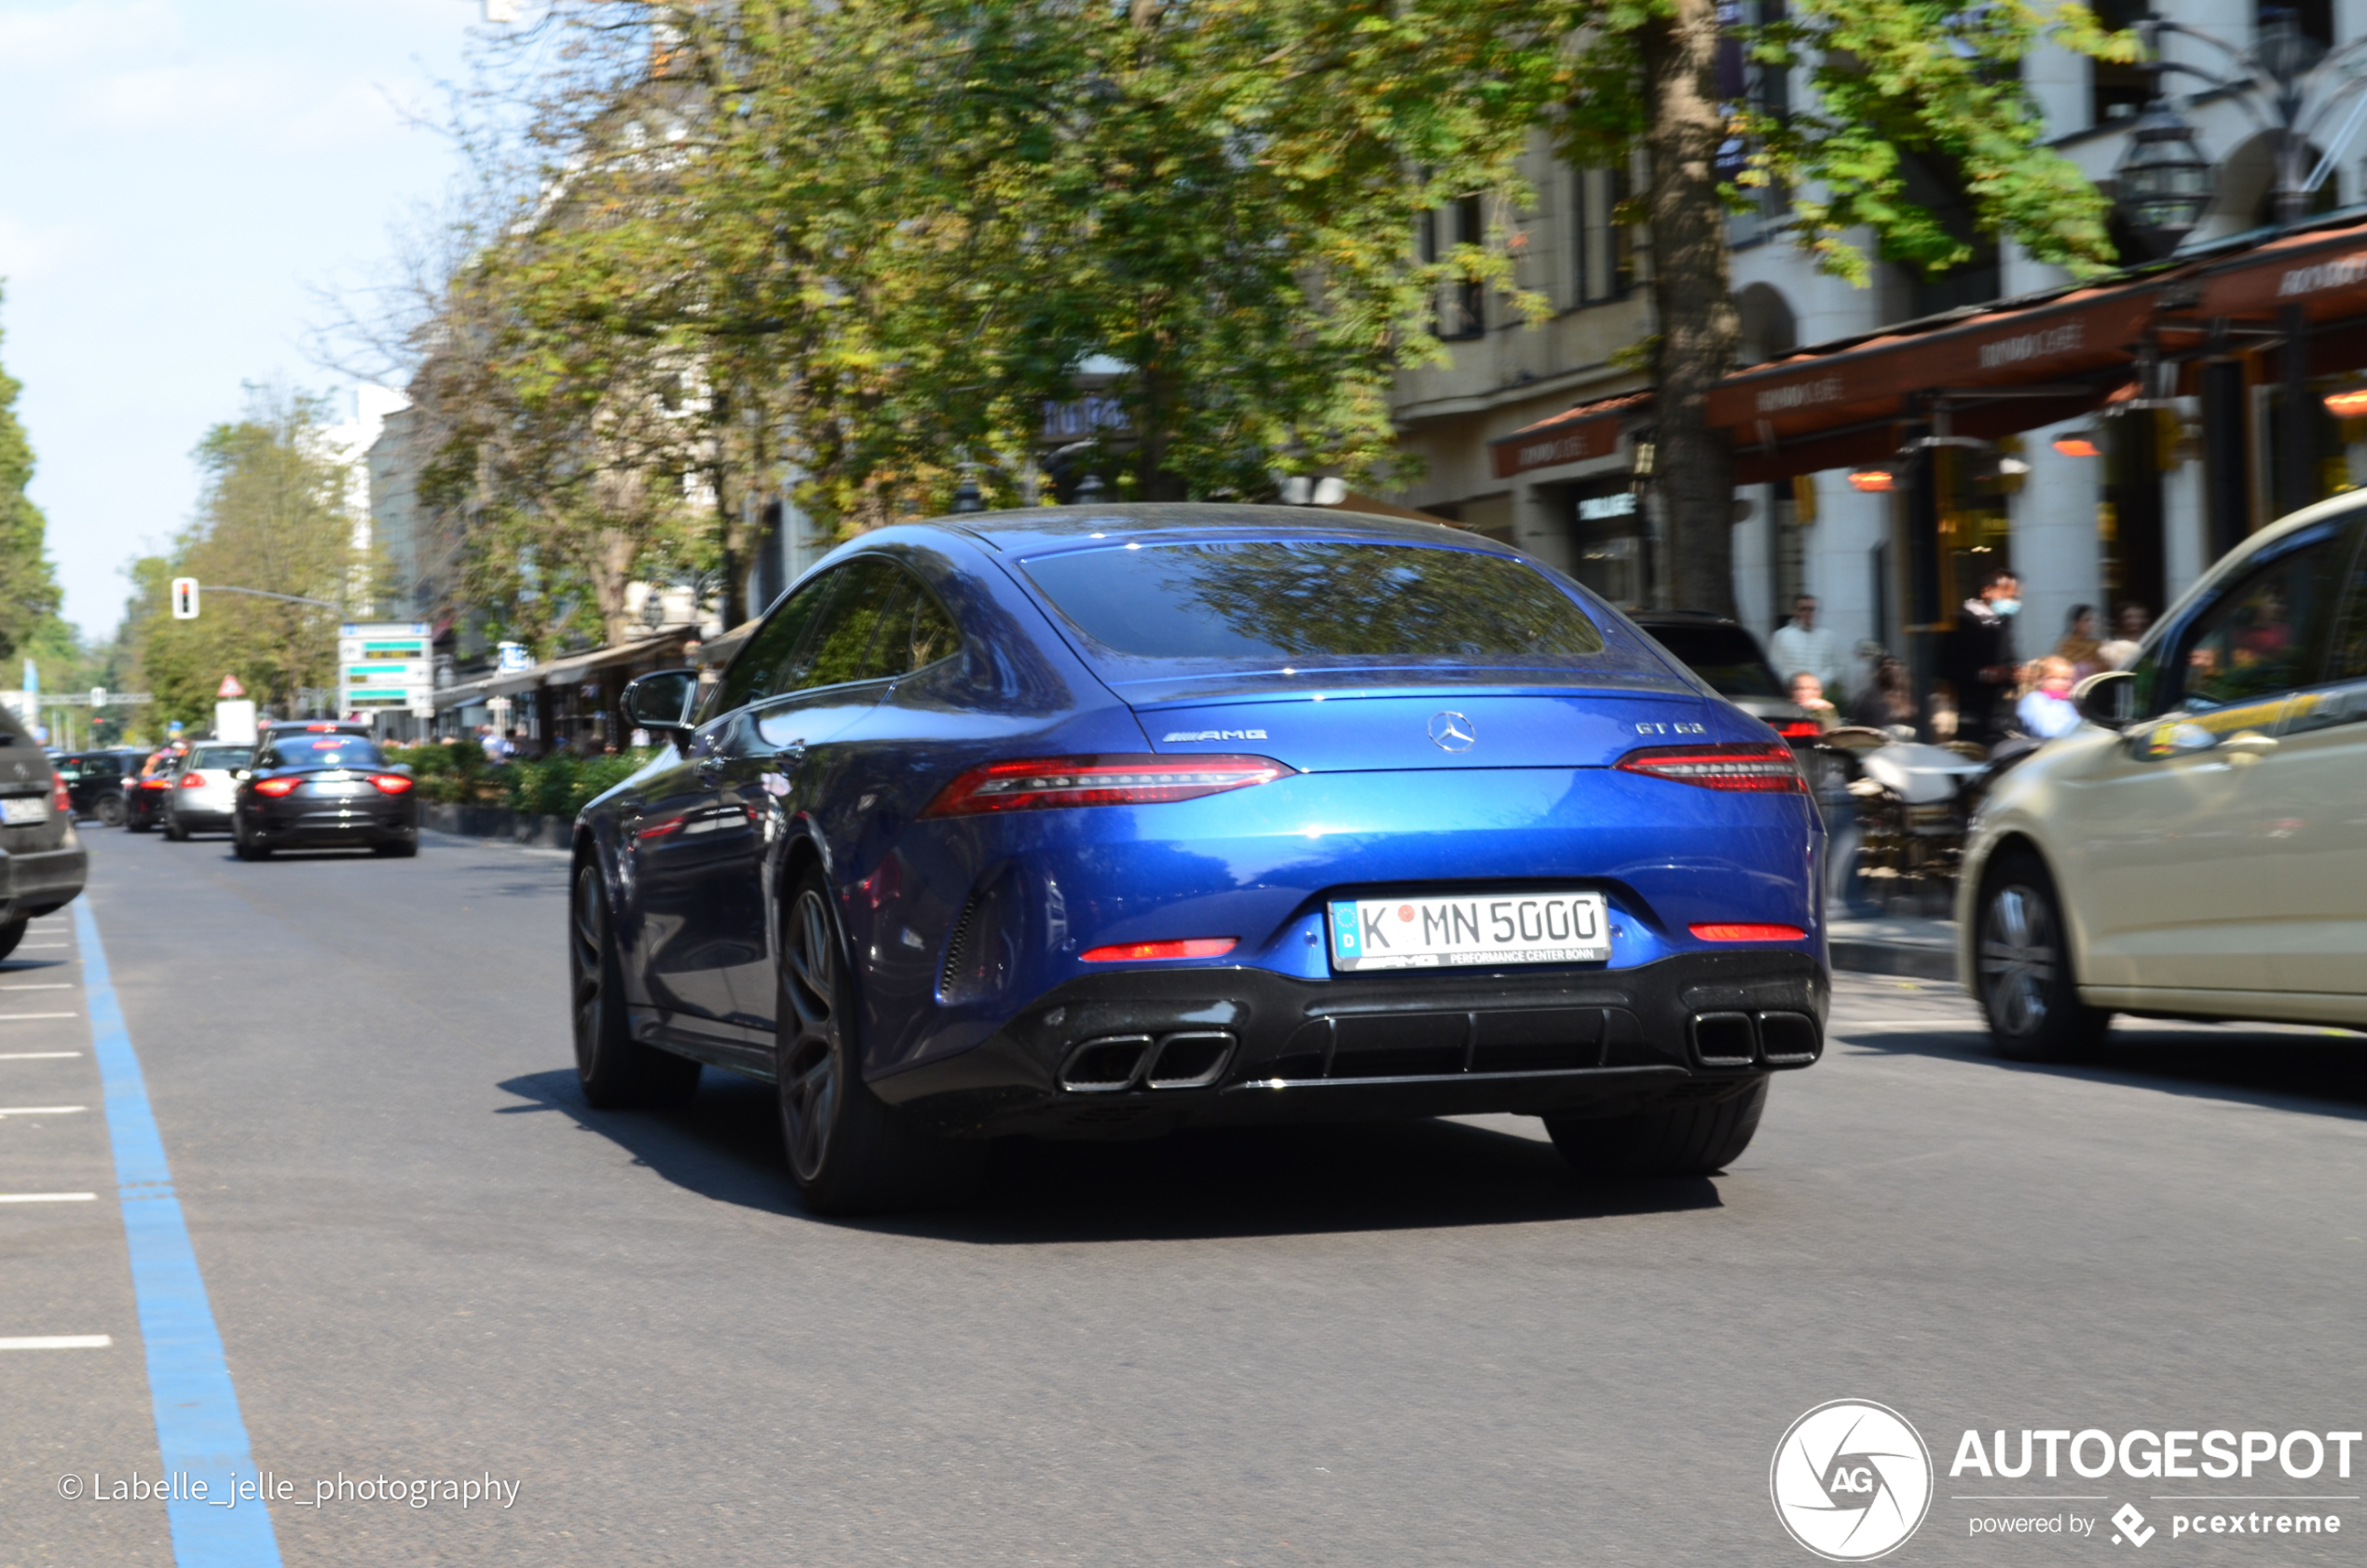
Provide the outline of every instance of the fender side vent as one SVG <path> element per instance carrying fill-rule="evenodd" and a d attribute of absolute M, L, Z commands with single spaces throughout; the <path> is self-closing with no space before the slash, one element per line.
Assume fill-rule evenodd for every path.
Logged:
<path fill-rule="evenodd" d="M 939 980 L 939 992 L 950 992 L 954 989 L 964 970 L 982 894 L 974 891 L 963 907 L 949 938 Z"/>

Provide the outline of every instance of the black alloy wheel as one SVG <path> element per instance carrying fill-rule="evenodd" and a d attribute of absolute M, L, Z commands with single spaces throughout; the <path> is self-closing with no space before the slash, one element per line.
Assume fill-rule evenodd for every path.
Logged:
<path fill-rule="evenodd" d="M 1768 1096 L 1769 1079 L 1762 1075 L 1719 1099 L 1678 1102 L 1615 1117 L 1546 1116 L 1548 1134 L 1567 1163 L 1581 1174 L 1595 1177 L 1694 1177 L 1714 1174 L 1740 1157 L 1755 1136 Z"/>
<path fill-rule="evenodd" d="M 4 959 L 13 952 L 23 938 L 29 924 L 28 918 L 19 918 L 0 923 L 0 959 Z"/>
<path fill-rule="evenodd" d="M 99 798 L 94 808 L 94 813 L 101 825 L 111 828 L 121 827 L 127 820 L 127 810 L 123 797 L 117 793 L 109 793 Z"/>
<path fill-rule="evenodd" d="M 945 1202 L 975 1181 L 985 1152 L 984 1143 L 934 1138 L 882 1102 L 862 1079 L 855 1029 L 854 990 L 826 880 L 818 868 L 810 868 L 790 897 L 782 925 L 777 1011 L 776 1083 L 784 1148 L 794 1180 L 810 1209 L 819 1214 L 852 1215 Z"/>
<path fill-rule="evenodd" d="M 232 832 L 234 852 L 241 861 L 257 862 L 268 859 L 272 852 L 270 848 L 254 840 L 251 834 L 244 815 L 234 816 Z"/>
<path fill-rule="evenodd" d="M 587 862 L 578 867 L 571 903 L 568 941 L 575 1052 L 580 1084 L 588 1105 L 600 1110 L 650 1109 L 680 1105 L 696 1091 L 702 1065 L 632 1038 L 622 980 L 622 964 L 614 944 L 605 887 L 597 864 Z"/>
<path fill-rule="evenodd" d="M 187 830 L 178 819 L 177 814 L 167 811 L 163 835 L 169 842 L 185 842 L 189 836 Z"/>
<path fill-rule="evenodd" d="M 2112 1015 L 2081 1002 L 2056 889 L 2042 862 L 2024 851 L 2004 856 L 1986 879 L 1978 908 L 1976 980 L 1978 995 L 1996 1051 L 2013 1061 L 2049 1062 L 2074 1059 L 2102 1043 Z"/>

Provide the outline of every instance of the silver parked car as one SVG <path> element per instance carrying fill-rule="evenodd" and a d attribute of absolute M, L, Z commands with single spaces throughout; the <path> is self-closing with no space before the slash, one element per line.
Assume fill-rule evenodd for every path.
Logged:
<path fill-rule="evenodd" d="M 164 831 L 168 840 L 184 841 L 194 832 L 232 832 L 238 777 L 250 768 L 254 748 L 251 745 L 219 743 L 198 743 L 181 759 L 164 800 Z"/>

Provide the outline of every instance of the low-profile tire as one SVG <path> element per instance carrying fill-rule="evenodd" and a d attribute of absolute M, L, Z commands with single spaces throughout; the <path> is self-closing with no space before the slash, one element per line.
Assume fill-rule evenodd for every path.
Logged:
<path fill-rule="evenodd" d="M 415 840 L 379 842 L 372 846 L 374 854 L 383 858 L 411 858 L 416 856 L 417 847 Z"/>
<path fill-rule="evenodd" d="M 29 923 L 27 919 L 20 918 L 0 923 L 0 959 L 5 959 L 14 951 L 25 934 Z"/>
<path fill-rule="evenodd" d="M 605 888 L 597 865 L 587 862 L 578 867 L 569 921 L 569 948 L 574 1043 L 580 1085 L 589 1106 L 602 1110 L 652 1109 L 680 1105 L 694 1094 L 702 1070 L 699 1063 L 631 1038 L 620 960 L 615 947 Z"/>
<path fill-rule="evenodd" d="M 187 830 L 176 818 L 168 816 L 163 830 L 165 839 L 171 842 L 185 842 L 189 836 Z"/>
<path fill-rule="evenodd" d="M 1567 1162 L 1582 1175 L 1599 1177 L 1686 1177 L 1709 1175 L 1728 1166 L 1744 1152 L 1758 1128 L 1767 1098 L 1769 1079 L 1761 1076 L 1738 1092 L 1717 1100 L 1685 1101 L 1614 1117 L 1548 1116 L 1545 1128 Z"/>
<path fill-rule="evenodd" d="M 232 832 L 234 852 L 239 860 L 251 862 L 259 862 L 269 859 L 271 851 L 268 847 L 253 841 L 242 825 L 234 820 Z"/>
<path fill-rule="evenodd" d="M 940 1206 L 955 1201 L 976 1183 L 986 1152 L 983 1142 L 936 1138 L 882 1102 L 862 1079 L 852 974 L 824 875 L 811 867 L 790 896 L 783 918 L 776 1008 L 776 1083 L 784 1147 L 793 1179 L 811 1212 L 828 1215 L 851 1215 Z"/>
<path fill-rule="evenodd" d="M 1984 879 L 1977 914 L 1975 987 L 1996 1051 L 2011 1061 L 2057 1062 L 2076 1059 L 2099 1048 L 2108 1033 L 2112 1014 L 2081 1002 L 2057 888 L 2042 861 L 2024 850 L 2000 856 Z"/>
<path fill-rule="evenodd" d="M 124 825 L 129 812 L 120 794 L 109 794 L 100 798 L 93 808 L 96 820 L 104 827 L 116 828 Z"/>
<path fill-rule="evenodd" d="M 127 822 L 128 831 L 134 833 L 145 833 L 151 831 L 154 825 L 152 818 L 144 818 L 139 820 Z"/>

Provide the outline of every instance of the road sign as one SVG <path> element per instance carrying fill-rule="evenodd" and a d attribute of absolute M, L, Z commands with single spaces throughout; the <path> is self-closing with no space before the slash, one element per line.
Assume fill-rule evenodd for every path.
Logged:
<path fill-rule="evenodd" d="M 339 644 L 339 711 L 350 711 L 367 707 L 392 707 L 415 710 L 431 702 L 433 684 L 433 645 L 431 626 L 423 622 L 365 622 L 341 625 Z"/>
<path fill-rule="evenodd" d="M 196 620 L 199 614 L 199 582 L 193 577 L 181 577 L 172 579 L 171 583 L 172 613 L 175 620 Z"/>
<path fill-rule="evenodd" d="M 235 699 L 246 696 L 246 689 L 235 675 L 225 675 L 217 691 L 217 697 L 221 699 Z"/>

